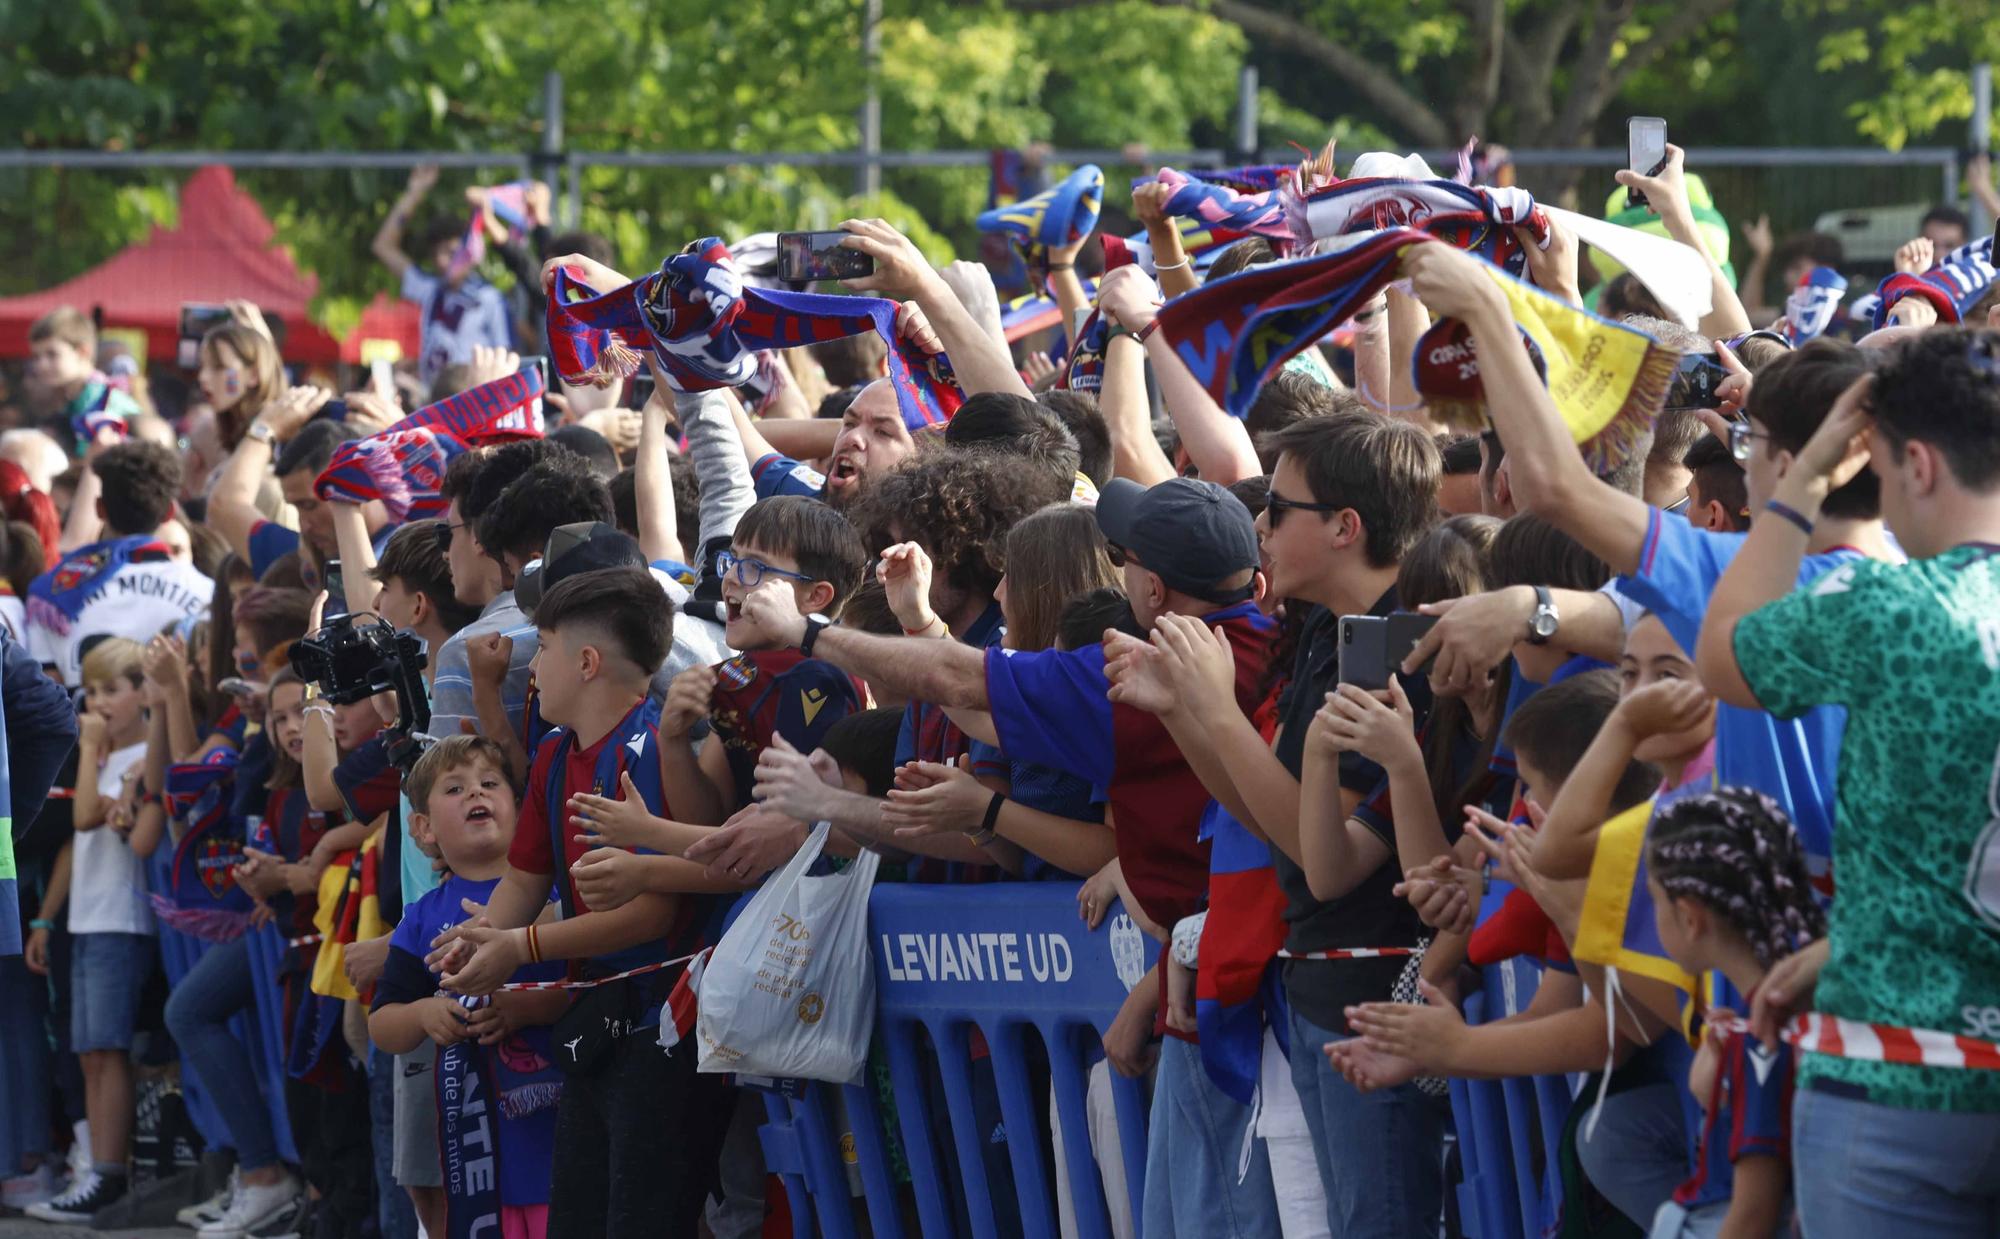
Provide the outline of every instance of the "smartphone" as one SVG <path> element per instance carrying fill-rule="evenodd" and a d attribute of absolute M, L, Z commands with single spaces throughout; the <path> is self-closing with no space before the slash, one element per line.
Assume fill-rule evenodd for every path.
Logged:
<path fill-rule="evenodd" d="M 1396 612 L 1386 616 L 1342 616 L 1338 622 L 1338 681 L 1372 691 L 1385 691 L 1401 663 L 1440 618 L 1409 612 Z"/>
<path fill-rule="evenodd" d="M 548 356 L 544 355 L 531 355 L 521 358 L 520 372 L 524 373 L 531 369 L 539 373 L 543 381 L 543 387 L 544 391 L 552 390 Z"/>
<path fill-rule="evenodd" d="M 322 621 L 329 621 L 347 613 L 347 608 L 344 590 L 344 576 L 341 561 L 337 558 L 325 561 L 323 577 L 323 587 L 329 596 L 322 615 Z"/>
<path fill-rule="evenodd" d="M 180 308 L 177 353 L 177 361 L 181 368 L 190 370 L 199 368 L 199 348 L 202 338 L 215 327 L 225 325 L 233 320 L 227 306 L 211 303 L 183 303 Z"/>
<path fill-rule="evenodd" d="M 1720 407 L 1719 387 L 1729 372 L 1712 353 L 1689 353 L 1682 356 L 1672 380 L 1664 409 L 1696 409 Z"/>
<path fill-rule="evenodd" d="M 640 370 L 633 375 L 628 384 L 630 392 L 630 406 L 635 409 L 644 410 L 654 394 L 655 388 L 655 379 L 649 366 Z"/>
<path fill-rule="evenodd" d="M 253 697 L 264 691 L 261 686 L 240 677 L 226 677 L 217 682 L 217 689 L 234 697 Z"/>
<path fill-rule="evenodd" d="M 842 247 L 841 242 L 854 234 L 843 231 L 783 232 L 778 234 L 779 279 L 790 282 L 854 279 L 872 274 L 876 268 L 873 257 L 861 251 Z"/>
<path fill-rule="evenodd" d="M 1635 116 L 1628 118 L 1628 169 L 1646 176 L 1656 176 L 1666 165 L 1667 128 L 1664 118 Z M 1647 204 L 1645 195 L 1636 189 L 1628 188 L 1626 196 L 1626 208 Z"/>

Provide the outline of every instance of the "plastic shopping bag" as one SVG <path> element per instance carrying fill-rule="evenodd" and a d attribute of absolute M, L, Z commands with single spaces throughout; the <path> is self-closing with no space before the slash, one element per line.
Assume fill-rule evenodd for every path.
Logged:
<path fill-rule="evenodd" d="M 804 876 L 823 848 L 831 826 L 821 822 L 786 866 L 765 881 L 715 947 L 701 979 L 696 1027 L 700 1071 L 803 1078 L 842 1083 L 858 1082 L 865 1067 L 874 1015 L 874 977 L 867 941 L 867 908 L 880 857 L 868 849 L 843 873 L 820 877 Z"/>

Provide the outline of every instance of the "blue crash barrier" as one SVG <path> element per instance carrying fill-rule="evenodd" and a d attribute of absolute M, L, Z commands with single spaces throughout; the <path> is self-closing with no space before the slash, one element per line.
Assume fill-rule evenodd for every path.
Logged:
<path fill-rule="evenodd" d="M 1058 1230 L 1046 1104 L 1051 1090 L 1081 1237 L 1109 1239 L 1109 1219 L 1086 1125 L 1086 1076 L 1102 1053 L 1099 1039 L 1158 952 L 1119 907 L 1092 933 L 1077 919 L 1074 884 L 1038 883 L 977 887 L 879 885 L 870 899 L 870 948 L 877 985 L 876 1057 L 885 1062 L 916 1216 L 914 1229 L 901 1209 L 873 1078 L 851 1085 L 745 1080 L 764 1088 L 768 1120 L 760 1133 L 768 1167 L 787 1187 L 795 1236 L 846 1239 L 861 1233 L 853 1198 L 859 1194 L 873 1236 L 1057 1236 Z M 1464 1175 L 1457 1188 L 1461 1230 L 1470 1239 L 1533 1239 L 1554 1227 L 1563 1207 L 1557 1151 L 1575 1086 L 1567 1076 L 1493 1081 L 1451 1081 L 1451 1101 Z M 1111 1074 L 1131 1214 L 1136 1228 L 1142 1211 L 1147 1114 L 1142 1085 Z M 1465 1006 L 1468 1023 L 1501 1018 L 1525 1009 L 1541 979 L 1538 966 L 1519 958 L 1484 970 L 1484 987 Z"/>
<path fill-rule="evenodd" d="M 257 1000 L 252 1009 L 232 1018 L 229 1029 L 245 1050 L 245 1066 L 254 1074 L 272 1116 L 273 1133 L 280 1156 L 294 1164 L 298 1159 L 284 1102 L 282 995 L 270 981 L 270 958 L 283 952 L 283 937 L 272 927 L 250 934 L 250 954 Z M 202 1083 L 183 1063 L 181 1088 L 190 1115 L 208 1148 L 233 1148 L 233 1140 Z M 170 989 L 178 986 L 212 945 L 160 922 L 157 936 Z M 148 865 L 149 890 L 164 896 L 170 892 L 171 849 L 163 846 L 155 852 Z"/>

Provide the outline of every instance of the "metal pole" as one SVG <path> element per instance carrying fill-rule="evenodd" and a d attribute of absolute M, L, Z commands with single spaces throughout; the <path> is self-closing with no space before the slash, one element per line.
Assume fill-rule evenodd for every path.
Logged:
<path fill-rule="evenodd" d="M 540 143 L 533 162 L 535 178 L 545 183 L 556 181 L 558 173 L 565 161 L 562 153 L 564 142 L 564 83 L 560 71 L 551 70 L 545 74 L 543 98 L 544 117 Z M 564 205 L 555 222 L 566 228 L 575 228 L 572 202 Z"/>
<path fill-rule="evenodd" d="M 1239 71 L 1235 156 L 1246 163 L 1254 160 L 1258 151 L 1259 117 L 1258 84 L 1259 76 L 1256 66 L 1246 63 Z"/>
<path fill-rule="evenodd" d="M 862 48 L 866 79 L 866 93 L 859 117 L 861 163 L 857 174 L 856 193 L 863 198 L 872 198 L 880 192 L 880 169 L 879 156 L 881 148 L 879 80 L 881 0 L 866 0 Z"/>
<path fill-rule="evenodd" d="M 1981 62 L 1973 67 L 1972 82 L 1974 97 L 1974 108 L 1971 122 L 1970 147 L 1974 153 L 1990 152 L 1991 136 L 1993 73 L 1991 62 Z M 1978 194 L 1973 194 L 1973 216 L 1976 226 L 1975 233 L 1991 233 L 1997 221 L 1989 217 Z M 1991 177 L 1992 171 L 1990 163 L 1982 175 Z"/>

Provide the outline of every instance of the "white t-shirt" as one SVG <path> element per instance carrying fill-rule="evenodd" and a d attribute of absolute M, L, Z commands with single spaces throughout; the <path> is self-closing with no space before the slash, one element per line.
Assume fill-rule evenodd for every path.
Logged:
<path fill-rule="evenodd" d="M 56 667 L 65 686 L 80 687 L 83 643 L 95 636 L 111 635 L 147 643 L 170 624 L 205 613 L 211 602 L 214 583 L 191 565 L 166 559 L 147 559 L 108 566 L 99 543 L 68 555 L 38 585 L 53 577 L 69 598 L 69 612 L 51 605 L 31 589 L 25 645 L 40 662 Z"/>
<path fill-rule="evenodd" d="M 419 376 L 428 387 L 447 365 L 470 360 L 474 346 L 512 347 L 513 339 L 505 297 L 497 288 L 472 275 L 455 288 L 448 287 L 443 279 L 410 264 L 403 273 L 401 297 L 422 307 Z"/>
<path fill-rule="evenodd" d="M 154 918 L 146 889 L 143 862 L 117 832 L 107 826 L 77 833 L 72 853 L 72 884 L 68 900 L 69 928 L 72 934 L 115 932 L 154 935 Z M 143 741 L 108 754 L 97 777 L 98 794 L 108 800 L 123 793 L 126 775 L 143 761 L 148 746 Z"/>
<path fill-rule="evenodd" d="M 24 642 L 26 629 L 25 605 L 21 598 L 10 593 L 0 594 L 0 627 L 4 627 L 9 636 L 17 642 Z"/>

